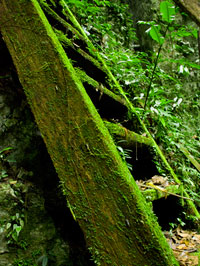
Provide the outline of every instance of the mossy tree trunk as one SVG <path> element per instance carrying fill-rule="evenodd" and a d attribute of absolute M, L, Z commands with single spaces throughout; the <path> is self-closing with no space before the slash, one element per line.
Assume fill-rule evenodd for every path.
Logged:
<path fill-rule="evenodd" d="M 69 206 L 76 220 L 80 225 L 84 233 L 86 242 L 97 265 L 128 266 L 134 265 L 141 266 L 167 266 L 178 265 L 150 209 L 146 203 L 133 178 L 119 156 L 113 141 L 75 72 L 71 64 L 40 7 L 37 0 L 0 0 L 0 29 L 14 62 L 29 103 L 54 165 L 63 185 Z"/>

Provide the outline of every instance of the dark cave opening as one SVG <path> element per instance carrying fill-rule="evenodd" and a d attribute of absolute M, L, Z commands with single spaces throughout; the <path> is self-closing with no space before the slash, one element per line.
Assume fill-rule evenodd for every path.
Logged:
<path fill-rule="evenodd" d="M 120 122 L 126 119 L 127 115 L 127 107 L 116 101 L 112 98 L 104 93 L 100 93 L 102 92 L 98 90 L 96 90 L 89 85 L 88 84 L 84 84 L 84 86 L 86 89 L 86 91 L 93 103 L 98 111 L 98 112 L 103 119 L 110 120 L 110 121 L 115 120 L 119 122 Z"/>
<path fill-rule="evenodd" d="M 153 161 L 153 155 L 151 149 L 151 148 L 141 144 L 137 144 L 137 145 L 132 151 L 130 154 L 131 159 L 127 159 L 127 162 L 132 165 L 132 170 L 131 172 L 135 180 L 143 180 L 145 181 L 151 178 L 155 175 L 157 175 L 159 174 L 155 164 Z"/>
<path fill-rule="evenodd" d="M 172 224 L 177 225 L 178 222 L 177 219 L 178 218 L 182 216 L 183 208 L 181 205 L 180 200 L 179 198 L 171 195 L 166 198 L 163 198 L 153 201 L 153 211 L 157 217 L 158 219 L 159 225 L 161 226 L 162 230 L 169 231 L 172 227 L 174 225 L 169 225 Z"/>

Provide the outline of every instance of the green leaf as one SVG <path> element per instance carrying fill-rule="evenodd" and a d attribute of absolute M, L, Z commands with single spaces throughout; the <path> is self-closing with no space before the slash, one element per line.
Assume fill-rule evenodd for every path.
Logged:
<path fill-rule="evenodd" d="M 8 147 L 6 148 L 5 148 L 1 150 L 0 149 L 0 154 L 4 153 L 4 152 L 14 149 L 12 147 Z"/>
<path fill-rule="evenodd" d="M 195 29 L 192 31 L 192 34 L 197 40 L 198 36 L 198 31 L 199 30 Z"/>
<path fill-rule="evenodd" d="M 7 223 L 6 228 L 7 229 L 9 229 L 10 228 L 12 224 L 11 223 Z"/>
<path fill-rule="evenodd" d="M 164 128 L 166 127 L 166 123 L 164 117 L 160 117 L 160 121 Z"/>
<path fill-rule="evenodd" d="M 174 20 L 175 12 L 176 14 L 175 10 L 175 6 L 171 3 L 167 1 L 163 1 L 162 3 L 161 1 L 160 7 L 160 11 L 162 15 L 162 19 L 167 22 L 170 23 Z"/>
<path fill-rule="evenodd" d="M 152 25 L 151 27 L 147 32 L 149 31 L 149 33 L 153 40 L 154 40 L 160 44 L 163 44 L 164 40 L 164 39 L 160 32 L 160 25 Z"/>
<path fill-rule="evenodd" d="M 21 226 L 18 226 L 15 228 L 17 236 L 18 237 L 20 232 L 21 232 L 22 229 Z"/>
<path fill-rule="evenodd" d="M 18 226 L 17 224 L 13 224 L 13 231 L 15 231 Z"/>
<path fill-rule="evenodd" d="M 15 231 L 13 234 L 12 232 L 12 238 L 13 238 L 16 243 L 18 239 L 18 237 L 16 233 Z"/>
<path fill-rule="evenodd" d="M 155 24 L 154 21 L 138 21 L 137 24 L 142 25 L 154 25 Z"/>

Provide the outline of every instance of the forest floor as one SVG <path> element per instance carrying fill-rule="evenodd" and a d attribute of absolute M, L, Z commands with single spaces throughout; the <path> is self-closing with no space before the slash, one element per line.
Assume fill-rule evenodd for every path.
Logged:
<path fill-rule="evenodd" d="M 173 251 L 175 257 L 180 264 L 180 266 L 200 266 L 200 234 L 194 231 L 190 230 L 183 230 L 180 225 L 175 229 L 167 230 L 163 232 L 169 244 Z M 161 191 L 162 193 L 166 193 L 165 195 L 166 199 L 170 194 L 174 196 L 180 197 L 180 195 L 172 193 L 171 193 L 166 189 L 170 186 L 173 186 L 173 181 L 171 182 L 170 183 L 166 177 L 159 176 L 157 175 L 146 181 L 141 180 L 137 181 L 138 186 L 140 187 L 141 191 L 145 191 L 149 189 L 156 189 L 157 191 Z"/>
<path fill-rule="evenodd" d="M 168 232 L 164 232 L 166 238 L 169 244 L 172 249 L 175 256 L 177 260 L 180 264 L 180 266 L 199 266 L 200 264 L 200 235 L 196 232 L 182 229 L 178 226 L 175 230 Z"/>

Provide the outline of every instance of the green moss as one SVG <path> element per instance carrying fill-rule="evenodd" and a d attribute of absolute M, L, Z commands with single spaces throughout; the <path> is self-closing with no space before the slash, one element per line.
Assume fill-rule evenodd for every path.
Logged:
<path fill-rule="evenodd" d="M 92 78 L 87 75 L 84 71 L 79 68 L 75 68 L 75 70 L 77 74 L 82 82 L 86 82 L 90 85 L 96 88 L 98 88 L 100 86 L 98 82 Z"/>

